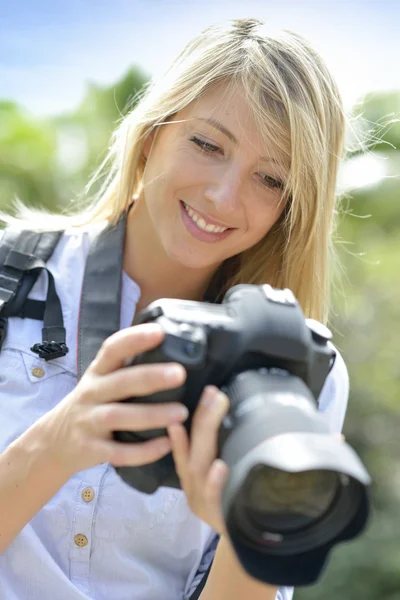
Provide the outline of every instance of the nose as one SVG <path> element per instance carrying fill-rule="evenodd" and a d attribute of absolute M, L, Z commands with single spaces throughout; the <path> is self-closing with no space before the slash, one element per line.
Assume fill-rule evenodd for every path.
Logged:
<path fill-rule="evenodd" d="M 234 212 L 238 207 L 240 203 L 240 199 L 242 183 L 242 178 L 238 168 L 232 165 L 229 166 L 225 165 L 224 168 L 220 168 L 211 182 L 205 187 L 205 198 L 214 205 L 215 209 L 222 214 L 228 214 Z"/>

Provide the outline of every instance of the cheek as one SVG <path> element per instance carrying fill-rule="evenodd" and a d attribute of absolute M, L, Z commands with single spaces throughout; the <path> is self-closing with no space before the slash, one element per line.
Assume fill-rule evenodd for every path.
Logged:
<path fill-rule="evenodd" d="M 209 171 L 205 165 L 199 164 L 199 161 L 188 151 L 176 152 L 174 160 L 169 163 L 168 176 L 171 184 L 176 188 L 183 189 L 206 184 L 209 176 Z"/>
<path fill-rule="evenodd" d="M 271 228 L 280 217 L 283 209 L 277 205 L 277 202 L 270 202 L 269 201 L 256 203 L 249 212 L 249 230 L 253 231 L 255 236 L 258 236 L 260 240 Z"/>

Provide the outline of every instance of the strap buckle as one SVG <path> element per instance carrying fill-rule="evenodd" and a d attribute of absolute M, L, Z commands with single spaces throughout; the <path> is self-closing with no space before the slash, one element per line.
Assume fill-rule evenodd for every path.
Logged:
<path fill-rule="evenodd" d="M 50 342 L 46 342 L 38 343 L 31 347 L 31 351 L 39 355 L 39 357 L 47 361 L 62 357 L 66 355 L 69 350 L 65 343 L 61 342 L 56 342 L 54 341 Z"/>

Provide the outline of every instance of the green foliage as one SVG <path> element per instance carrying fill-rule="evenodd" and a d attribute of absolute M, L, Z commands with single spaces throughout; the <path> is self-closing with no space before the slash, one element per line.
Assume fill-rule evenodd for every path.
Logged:
<path fill-rule="evenodd" d="M 296 591 L 296 600 L 377 600 L 400 600 L 400 521 L 397 516 L 400 497 L 400 445 L 398 433 L 400 429 L 400 363 L 399 356 L 400 290 L 400 221 L 399 217 L 400 187 L 400 141 L 400 124 L 382 125 L 400 114 L 400 92 L 383 94 L 368 94 L 359 111 L 382 140 L 375 144 L 376 157 L 386 165 L 388 178 L 368 187 L 362 187 L 349 194 L 338 232 L 338 248 L 345 275 L 334 299 L 335 316 L 332 322 L 336 343 L 342 352 L 349 368 L 351 384 L 350 400 L 344 430 L 349 442 L 360 454 L 373 478 L 373 515 L 367 532 L 356 541 L 336 548 L 333 552 L 327 568 L 317 585 Z M 0 102 L 0 208 L 5 208 L 14 195 L 28 204 L 42 206 L 56 211 L 81 192 L 93 170 L 105 156 L 111 133 L 129 103 L 133 104 L 136 92 L 145 84 L 145 76 L 133 67 L 115 86 L 105 89 L 90 83 L 84 101 L 75 113 L 41 121 L 32 119 L 12 102 Z"/>
<path fill-rule="evenodd" d="M 0 102 L 0 199 L 5 203 L 14 196 L 22 197 L 31 204 L 49 207 L 57 205 L 55 157 L 56 143 L 55 133 L 51 125 L 45 122 L 36 122 L 21 112 L 12 102 Z"/>
<path fill-rule="evenodd" d="M 400 147 L 400 94 L 397 90 L 390 92 L 375 92 L 367 94 L 363 99 L 362 103 L 356 108 L 354 116 L 360 119 L 361 125 L 361 129 L 366 137 L 367 145 L 377 151 L 386 151 L 391 147 L 395 149 Z"/>
<path fill-rule="evenodd" d="M 398 433 L 400 429 L 400 362 L 399 358 L 400 288 L 399 266 L 400 262 L 400 151 L 392 148 L 386 142 L 400 146 L 400 130 L 395 127 L 386 131 L 383 142 L 375 146 L 376 161 L 385 161 L 387 172 L 386 178 L 373 185 L 355 190 L 349 196 L 339 230 L 339 255 L 346 272 L 343 283 L 335 298 L 335 317 L 332 323 L 336 342 L 346 361 L 350 376 L 350 399 L 344 428 L 344 432 L 349 442 L 361 456 L 373 479 L 372 494 L 373 512 L 367 532 L 355 541 L 337 547 L 332 554 L 327 568 L 317 585 L 296 591 L 295 600 L 359 600 L 400 600 L 400 524 L 398 517 L 400 494 L 400 443 Z M 400 111 L 400 93 L 367 95 L 364 114 L 373 123 L 381 123 L 389 113 Z"/>
<path fill-rule="evenodd" d="M 136 96 L 148 79 L 139 69 L 131 68 L 119 82 L 108 88 L 103 88 L 94 84 L 89 84 L 86 95 L 78 109 L 73 113 L 41 121 L 33 119 L 22 112 L 20 108 L 11 102 L 0 102 L 0 209 L 8 208 L 13 197 L 18 197 L 27 205 L 43 206 L 48 209 L 58 211 L 81 193 L 92 173 L 105 157 L 112 131 L 128 106 L 134 106 Z"/>

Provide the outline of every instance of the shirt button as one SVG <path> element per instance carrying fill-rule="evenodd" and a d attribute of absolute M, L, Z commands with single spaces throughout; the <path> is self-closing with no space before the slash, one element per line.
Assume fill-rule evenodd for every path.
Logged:
<path fill-rule="evenodd" d="M 44 376 L 45 375 L 45 371 L 41 368 L 40 367 L 36 367 L 32 369 L 32 372 L 31 372 L 34 377 L 40 378 Z"/>
<path fill-rule="evenodd" d="M 87 546 L 88 542 L 88 540 L 86 536 L 82 534 L 77 534 L 74 538 L 74 540 L 75 544 L 79 547 L 83 547 Z"/>
<path fill-rule="evenodd" d="M 94 499 L 95 495 L 95 493 L 93 489 L 89 488 L 85 488 L 82 492 L 81 496 L 84 501 L 86 502 L 90 502 Z"/>

